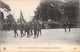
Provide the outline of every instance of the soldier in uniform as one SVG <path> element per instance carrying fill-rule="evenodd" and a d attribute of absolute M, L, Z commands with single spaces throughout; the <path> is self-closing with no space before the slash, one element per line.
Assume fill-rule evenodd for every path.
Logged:
<path fill-rule="evenodd" d="M 39 22 L 38 20 L 38 36 L 39 34 L 42 35 L 41 30 L 41 24 Z"/>
<path fill-rule="evenodd" d="M 11 26 L 11 24 L 9 22 L 7 25 L 7 28 L 10 32 Z"/>
<path fill-rule="evenodd" d="M 25 36 L 27 31 L 27 39 L 30 35 L 29 31 L 30 31 L 29 23 L 26 23 L 24 27 L 25 32 Z"/>
<path fill-rule="evenodd" d="M 33 23 L 31 22 L 29 23 L 30 33 L 31 37 L 33 34 L 33 30 L 32 32 L 33 28 Z"/>
<path fill-rule="evenodd" d="M 68 25 L 69 33 L 71 31 L 72 23 L 69 22 Z"/>
<path fill-rule="evenodd" d="M 66 21 L 63 25 L 63 26 L 65 30 L 66 33 L 67 30 L 66 29 L 68 25 L 68 23 Z"/>
<path fill-rule="evenodd" d="M 14 36 L 14 37 L 18 36 L 17 29 L 17 25 L 15 21 L 13 24 Z"/>
<path fill-rule="evenodd" d="M 40 35 L 37 34 L 38 28 L 38 24 L 36 20 L 35 19 L 34 25 L 33 29 L 34 27 L 34 38 L 38 37 Z"/>
<path fill-rule="evenodd" d="M 20 32 L 22 38 L 23 34 L 24 24 L 21 23 L 20 26 Z"/>

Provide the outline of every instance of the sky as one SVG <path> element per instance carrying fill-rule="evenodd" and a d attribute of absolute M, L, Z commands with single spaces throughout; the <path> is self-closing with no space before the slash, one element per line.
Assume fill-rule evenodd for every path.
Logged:
<path fill-rule="evenodd" d="M 34 13 L 34 12 L 39 4 L 40 2 L 40 0 L 1 0 L 4 2 L 9 5 L 12 11 L 11 12 L 13 15 L 16 21 L 17 21 L 18 18 L 20 18 L 20 11 L 21 9 L 24 17 L 25 20 L 26 18 L 26 21 L 30 21 L 35 14 Z M 4 16 L 5 14 L 5 19 L 6 17 L 6 15 L 9 15 L 5 12 Z"/>

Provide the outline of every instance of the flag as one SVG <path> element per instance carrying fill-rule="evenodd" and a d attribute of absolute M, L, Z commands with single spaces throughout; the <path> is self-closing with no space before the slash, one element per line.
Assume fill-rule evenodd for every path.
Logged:
<path fill-rule="evenodd" d="M 20 23 L 24 24 L 25 23 L 26 23 L 25 19 L 24 19 L 22 11 L 20 9 Z"/>

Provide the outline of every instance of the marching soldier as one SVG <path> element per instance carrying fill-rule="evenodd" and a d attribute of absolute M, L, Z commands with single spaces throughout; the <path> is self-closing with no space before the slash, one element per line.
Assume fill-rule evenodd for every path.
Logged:
<path fill-rule="evenodd" d="M 68 25 L 69 33 L 71 31 L 72 23 L 69 22 Z"/>
<path fill-rule="evenodd" d="M 38 21 L 38 36 L 40 32 L 40 35 L 42 35 L 41 30 L 41 25 Z"/>
<path fill-rule="evenodd" d="M 66 33 L 67 30 L 66 29 L 68 25 L 68 23 L 66 21 L 63 25 Z"/>
<path fill-rule="evenodd" d="M 13 24 L 14 36 L 14 37 L 18 36 L 17 29 L 17 25 L 15 21 Z"/>
<path fill-rule="evenodd" d="M 29 25 L 31 37 L 33 34 L 33 30 L 32 32 L 33 28 L 33 23 L 31 21 Z"/>
<path fill-rule="evenodd" d="M 20 26 L 20 32 L 22 38 L 23 34 L 24 24 L 21 23 Z"/>
<path fill-rule="evenodd" d="M 25 32 L 25 36 L 27 31 L 27 39 L 30 35 L 29 31 L 30 31 L 29 23 L 26 23 L 24 27 Z"/>
<path fill-rule="evenodd" d="M 37 33 L 38 29 L 38 25 L 36 20 L 35 19 L 34 25 L 33 29 L 34 27 L 34 38 L 38 37 L 39 35 Z"/>

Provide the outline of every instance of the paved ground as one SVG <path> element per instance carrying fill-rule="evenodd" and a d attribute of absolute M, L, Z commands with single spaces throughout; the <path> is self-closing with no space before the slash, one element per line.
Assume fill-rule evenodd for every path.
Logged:
<path fill-rule="evenodd" d="M 21 44 L 36 44 L 34 45 L 43 44 L 75 44 L 80 45 L 80 28 L 74 28 L 70 31 L 72 32 L 67 32 L 69 31 L 65 32 L 64 29 L 42 29 L 42 36 L 37 37 L 39 38 L 33 39 L 33 36 L 32 36 L 28 38 L 25 36 L 21 38 L 20 35 L 20 33 L 19 36 L 14 38 L 14 33 L 11 29 L 11 31 L 5 31 L 7 30 L 3 31 L 0 31 L 0 44 L 18 44 L 16 43 Z M 19 31 L 17 32 L 19 33 Z"/>

